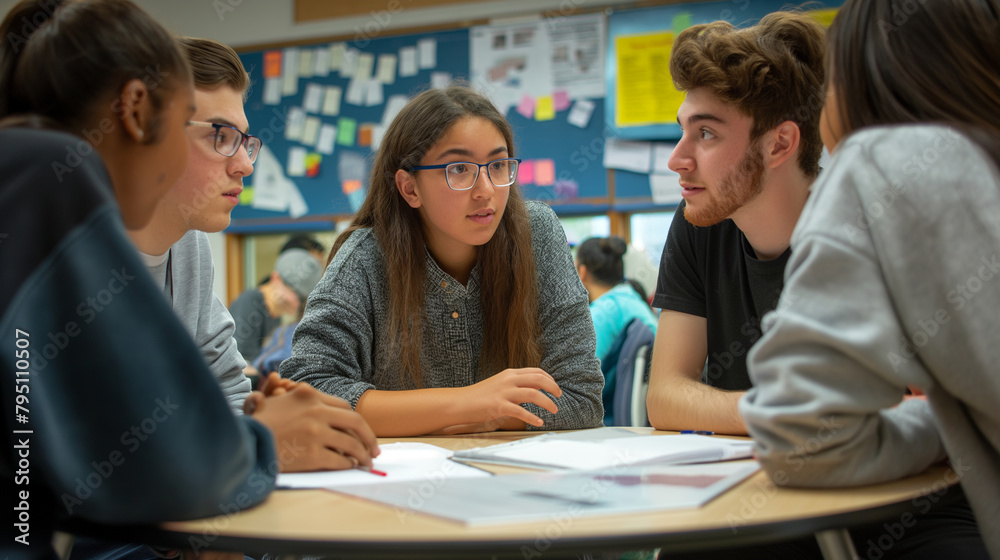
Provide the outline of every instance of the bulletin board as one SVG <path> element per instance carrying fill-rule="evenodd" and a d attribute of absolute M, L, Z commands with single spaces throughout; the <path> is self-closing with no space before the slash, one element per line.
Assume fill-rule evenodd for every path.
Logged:
<path fill-rule="evenodd" d="M 391 120 L 393 100 L 410 98 L 435 84 L 443 85 L 452 79 L 470 80 L 470 29 L 458 30 L 374 38 L 365 41 L 327 42 L 239 54 L 253 82 L 245 106 L 251 133 L 261 137 L 276 164 L 269 167 L 264 149 L 256 162 L 254 174 L 245 179 L 245 194 L 233 212 L 228 233 L 257 233 L 314 229 L 332 229 L 334 221 L 356 213 L 367 192 L 369 174 L 374 155 L 372 147 L 361 144 L 363 123 L 375 134 Z M 605 212 L 609 207 L 606 172 L 600 161 L 604 122 L 602 98 L 592 99 L 593 113 L 585 127 L 567 123 L 569 108 L 553 111 L 550 119 L 543 121 L 527 118 L 511 106 L 505 113 L 514 131 L 515 155 L 524 160 L 523 168 L 538 162 L 536 179 L 523 177 L 518 181 L 526 198 L 546 201 L 560 214 Z M 337 44 L 375 58 L 374 74 L 378 74 L 378 60 L 384 55 L 394 56 L 397 64 L 392 82 L 381 85 L 381 103 L 356 105 L 347 101 L 351 80 L 338 72 L 317 68 L 328 63 L 330 49 L 340 49 Z M 278 181 L 288 181 L 296 193 L 288 203 L 264 204 L 267 195 L 259 187 L 265 180 L 270 184 L 279 171 Z M 419 59 L 427 42 L 434 43 L 437 58 L 432 64 L 418 59 L 418 72 L 404 77 L 402 49 L 417 50 Z M 304 138 L 297 133 L 289 137 L 289 127 L 295 124 L 292 112 L 312 122 L 313 131 Z M 325 110 L 328 88 L 340 88 L 340 103 L 335 115 Z M 337 128 L 332 149 L 320 150 L 323 133 L 315 134 L 317 128 Z M 276 69 L 274 59 L 280 57 L 287 64 L 289 51 L 297 52 L 291 77 L 285 64 Z M 344 130 L 344 123 L 357 125 L 353 132 Z M 294 93 L 287 94 L 287 82 L 294 82 Z M 281 86 L 282 93 L 275 104 L 275 88 Z M 304 166 L 300 161 L 303 151 L 306 155 Z"/>
<path fill-rule="evenodd" d="M 475 56 L 469 45 L 482 38 L 475 28 L 370 38 L 345 42 L 333 41 L 240 53 L 252 83 L 245 106 L 251 133 L 261 137 L 265 145 L 232 218 L 228 233 L 256 233 L 333 229 L 335 220 L 342 220 L 355 213 L 366 195 L 374 150 L 367 144 L 379 137 L 403 101 L 428 88 L 460 78 L 475 83 Z M 647 93 L 627 93 L 629 103 L 638 103 L 626 117 L 635 121 L 646 115 L 674 118 L 682 97 L 668 93 L 673 88 L 667 73 L 669 51 L 663 51 L 664 41 L 689 25 L 722 19 L 739 26 L 751 25 L 765 14 L 787 6 L 779 0 L 734 0 L 717 2 L 667 5 L 600 15 L 604 74 L 601 93 L 553 102 L 545 92 L 531 92 L 533 109 L 525 111 L 524 90 L 501 106 L 514 131 L 515 156 L 525 160 L 521 171 L 533 166 L 535 173 L 519 176 L 518 184 L 526 198 L 545 201 L 560 215 L 660 210 L 677 206 L 653 195 L 654 164 L 644 171 L 605 165 L 611 142 L 630 139 L 666 143 L 680 138 L 679 126 L 669 122 L 631 122 L 629 126 L 618 126 L 617 119 L 625 74 L 618 69 L 624 63 L 619 48 L 628 49 L 627 80 Z M 348 99 L 353 81 L 335 66 L 346 50 L 353 50 L 354 63 L 367 56 L 378 92 L 365 91 L 361 103 Z M 809 4 L 818 19 L 827 23 L 841 0 L 826 0 Z M 566 28 L 568 21 L 593 15 L 538 21 L 548 30 Z M 289 186 L 288 200 L 274 197 L 274 182 Z M 580 104 L 591 106 L 586 120 L 572 119 Z M 508 44 L 517 43 L 517 28 L 507 36 Z M 392 63 L 389 72 L 382 68 L 383 57 Z M 543 99 L 548 105 L 542 118 Z M 499 35 L 489 28 L 491 38 Z"/>

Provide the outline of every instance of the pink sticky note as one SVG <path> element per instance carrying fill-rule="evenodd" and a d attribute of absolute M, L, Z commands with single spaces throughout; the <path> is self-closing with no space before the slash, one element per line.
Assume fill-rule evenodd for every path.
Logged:
<path fill-rule="evenodd" d="M 553 103 L 555 111 L 562 111 L 568 109 L 570 106 L 570 100 L 566 91 L 562 90 L 558 90 L 553 93 Z"/>
<path fill-rule="evenodd" d="M 517 182 L 520 184 L 530 184 L 534 183 L 534 162 L 531 160 L 526 160 L 521 162 L 518 167 L 518 175 Z"/>
<path fill-rule="evenodd" d="M 521 100 L 516 109 L 518 113 L 528 119 L 532 119 L 534 115 L 535 105 L 535 100 L 531 96 L 523 95 Z"/>
<path fill-rule="evenodd" d="M 541 159 L 539 160 L 534 160 L 534 176 L 535 184 L 539 186 L 549 186 L 554 184 L 555 178 L 555 174 L 554 163 L 552 159 Z"/>

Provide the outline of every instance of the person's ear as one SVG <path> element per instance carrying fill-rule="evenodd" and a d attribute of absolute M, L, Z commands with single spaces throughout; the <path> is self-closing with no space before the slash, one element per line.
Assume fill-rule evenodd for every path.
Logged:
<path fill-rule="evenodd" d="M 400 169 L 395 173 L 395 184 L 398 191 L 407 203 L 413 208 L 418 208 L 422 205 L 419 194 L 416 190 L 416 181 L 412 174 L 404 170 Z"/>
<path fill-rule="evenodd" d="M 784 121 L 773 130 L 764 155 L 766 163 L 768 168 L 776 168 L 783 164 L 795 155 L 799 146 L 801 138 L 800 130 L 797 124 L 791 121 Z"/>
<path fill-rule="evenodd" d="M 273 270 L 270 276 L 270 283 L 275 286 L 284 284 L 278 272 Z"/>
<path fill-rule="evenodd" d="M 156 117 L 156 113 L 148 88 L 140 79 L 132 79 L 126 83 L 121 92 L 118 100 L 121 108 L 119 115 L 125 133 L 133 140 L 138 143 L 142 143 L 151 132 L 153 123 Z"/>
<path fill-rule="evenodd" d="M 582 282 L 586 281 L 588 272 L 586 265 L 581 264 L 577 264 L 576 266 L 578 274 Z"/>

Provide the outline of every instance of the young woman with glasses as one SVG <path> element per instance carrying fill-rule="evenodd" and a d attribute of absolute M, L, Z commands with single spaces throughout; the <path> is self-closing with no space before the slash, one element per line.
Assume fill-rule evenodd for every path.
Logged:
<path fill-rule="evenodd" d="M 586 293 L 576 274 L 565 235 L 553 212 L 545 204 L 524 201 L 516 185 L 517 169 L 511 127 L 487 98 L 465 86 L 425 91 L 410 102 L 390 125 L 375 159 L 369 195 L 348 230 L 337 238 L 326 273 L 309 298 L 304 316 L 293 338 L 292 356 L 280 366 L 281 376 L 308 383 L 350 402 L 380 437 L 518 429 L 570 429 L 600 426 L 602 418 L 601 391 L 603 387 Z"/>

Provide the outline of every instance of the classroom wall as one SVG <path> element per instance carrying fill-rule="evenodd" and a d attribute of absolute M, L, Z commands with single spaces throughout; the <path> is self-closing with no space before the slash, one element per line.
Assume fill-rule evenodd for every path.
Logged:
<path fill-rule="evenodd" d="M 294 22 L 294 0 L 133 0 L 174 32 L 185 35 L 211 38 L 225 43 L 235 48 L 331 37 L 371 38 L 401 29 L 448 24 L 458 27 L 471 22 L 573 8 L 589 9 L 594 7 L 635 4 L 635 0 L 520 0 L 474 1 L 427 8 L 410 8 L 410 0 L 382 0 L 370 3 L 381 8 L 369 10 L 367 15 L 299 24 Z M 0 13 L 6 14 L 18 0 L 0 0 Z"/>

